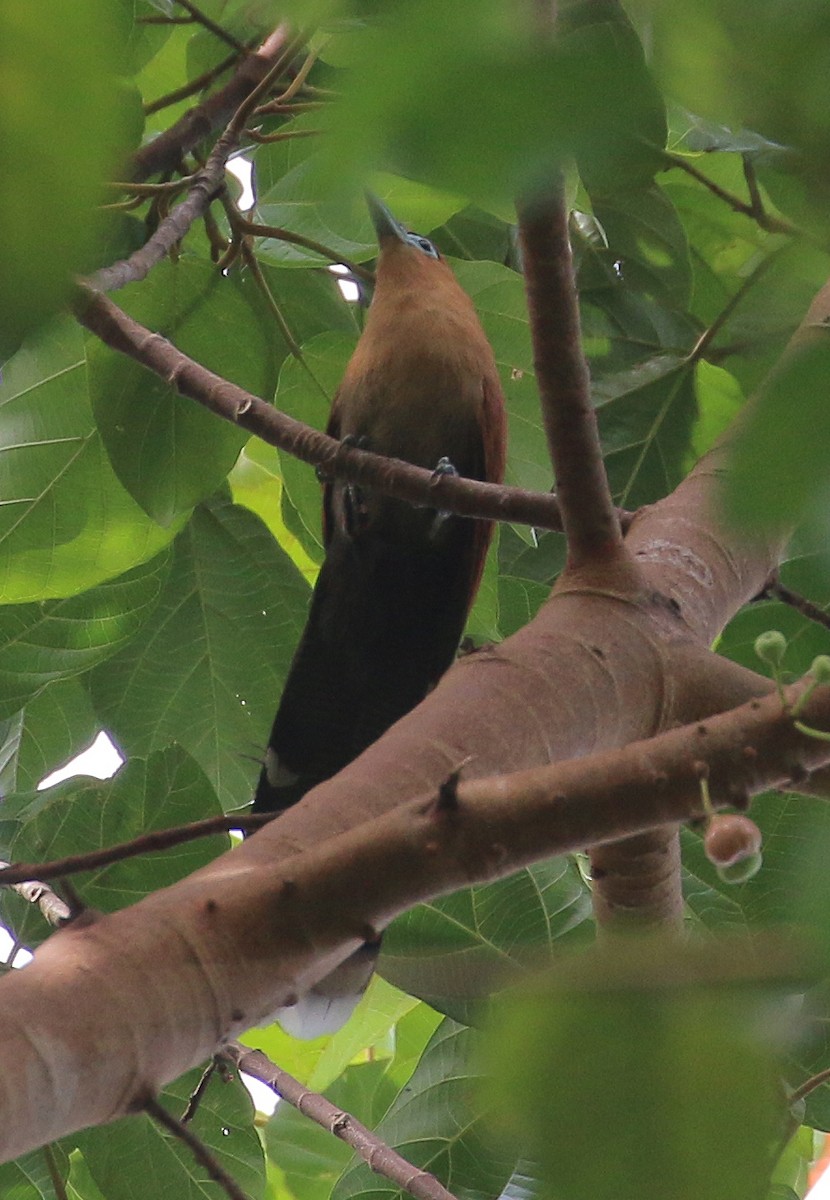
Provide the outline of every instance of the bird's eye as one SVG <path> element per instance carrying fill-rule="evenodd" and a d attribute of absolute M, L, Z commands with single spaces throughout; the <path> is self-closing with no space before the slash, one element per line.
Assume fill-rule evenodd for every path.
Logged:
<path fill-rule="evenodd" d="M 412 245 L 417 246 L 422 252 L 431 257 L 436 259 L 440 257 L 439 253 L 433 243 L 425 237 L 410 232 L 408 239 Z"/>

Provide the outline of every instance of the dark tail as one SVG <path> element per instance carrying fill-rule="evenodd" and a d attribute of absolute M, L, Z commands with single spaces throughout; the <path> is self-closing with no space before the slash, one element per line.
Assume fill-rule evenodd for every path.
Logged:
<path fill-rule="evenodd" d="M 403 545 L 374 537 L 350 537 L 339 531 L 332 536 L 312 599 L 308 620 L 285 685 L 253 803 L 253 812 L 279 811 L 295 803 L 307 790 L 338 772 L 423 699 L 453 660 L 477 580 L 483 538 L 476 522 L 451 516 L 436 533 Z"/>

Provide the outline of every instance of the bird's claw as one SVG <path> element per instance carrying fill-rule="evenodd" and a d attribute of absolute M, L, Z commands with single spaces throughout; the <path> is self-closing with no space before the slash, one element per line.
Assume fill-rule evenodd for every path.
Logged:
<path fill-rule="evenodd" d="M 368 520 L 368 512 L 363 491 L 359 485 L 354 483 L 346 483 L 343 488 L 342 500 L 344 528 L 350 537 L 358 536 L 366 527 Z M 341 447 L 365 450 L 370 448 L 370 438 L 365 435 L 347 434 L 341 440 Z"/>
<path fill-rule="evenodd" d="M 442 456 L 439 460 L 434 469 L 432 475 L 433 481 L 445 476 L 459 476 L 458 470 L 447 456 Z"/>
<path fill-rule="evenodd" d="M 450 476 L 459 477 L 458 470 L 447 456 L 441 456 L 432 473 L 432 482 L 436 482 L 445 477 Z M 452 514 L 446 510 L 437 510 L 429 531 L 430 538 L 434 538 L 448 519 Z"/>

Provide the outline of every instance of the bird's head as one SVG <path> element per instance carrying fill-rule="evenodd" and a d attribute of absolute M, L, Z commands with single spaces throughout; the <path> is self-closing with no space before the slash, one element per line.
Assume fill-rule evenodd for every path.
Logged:
<path fill-rule="evenodd" d="M 452 273 L 435 246 L 428 238 L 409 230 L 397 220 L 383 203 L 371 193 L 367 191 L 366 199 L 380 248 L 377 271 L 377 282 L 380 287 L 386 282 L 401 285 L 434 282 L 447 277 L 452 278 Z"/>

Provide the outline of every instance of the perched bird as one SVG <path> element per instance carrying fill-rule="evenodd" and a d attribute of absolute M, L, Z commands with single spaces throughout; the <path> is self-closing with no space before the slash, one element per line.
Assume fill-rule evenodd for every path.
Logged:
<path fill-rule="evenodd" d="M 339 771 L 424 698 L 452 662 L 479 583 L 493 525 L 414 505 L 334 478 L 324 484 L 323 509 L 325 556 L 311 602 L 307 623 L 290 669 L 271 733 L 253 803 L 253 812 L 281 811 L 298 800 L 311 788 Z M 493 354 L 470 300 L 433 244 L 399 224 L 375 197 L 367 197 L 379 244 L 375 291 L 362 334 L 333 401 L 327 433 L 349 443 L 426 468 L 501 483 L 506 455 L 506 422 L 503 397 Z M 310 1030 L 297 1027 L 302 1004 L 278 1014 L 282 1025 L 307 1037 L 343 1023 L 369 979 L 374 954 L 369 946 L 331 976 L 346 980 L 347 1000 L 317 988 L 319 1024 Z"/>

